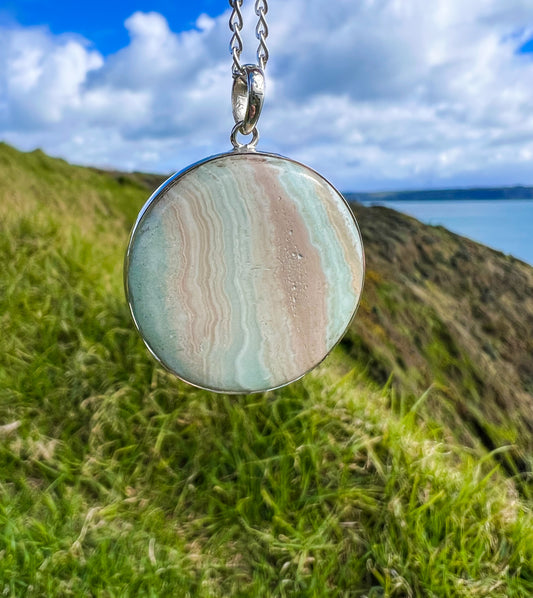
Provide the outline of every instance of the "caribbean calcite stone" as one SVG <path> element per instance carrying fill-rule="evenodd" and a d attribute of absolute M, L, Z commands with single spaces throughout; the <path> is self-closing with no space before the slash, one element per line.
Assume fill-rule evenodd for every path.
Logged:
<path fill-rule="evenodd" d="M 256 152 L 235 152 L 216 156 L 195 165 L 169 179 L 146 203 L 133 230 L 126 260 L 126 289 L 134 320 L 149 350 L 166 367 L 188 383 L 217 392 L 246 393 L 276 388 L 297 379 L 321 362 L 343 335 L 356 310 L 363 286 L 364 260 L 361 236 L 351 211 L 341 195 L 320 175 L 299 163 L 278 156 Z"/>

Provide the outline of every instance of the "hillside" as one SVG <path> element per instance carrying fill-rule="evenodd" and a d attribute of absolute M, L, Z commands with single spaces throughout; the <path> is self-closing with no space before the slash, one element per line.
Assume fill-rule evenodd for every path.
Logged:
<path fill-rule="evenodd" d="M 383 207 L 366 208 L 354 204 L 354 210 L 360 222 L 367 252 L 367 272 L 365 292 L 358 316 L 343 343 L 344 347 L 357 363 L 367 366 L 368 375 L 382 385 L 392 373 L 394 385 L 406 396 L 416 397 L 431 384 L 436 385 L 430 400 L 442 421 L 447 421 L 460 440 L 472 443 L 480 442 L 489 450 L 507 444 L 515 445 L 515 449 L 506 453 L 507 466 L 523 472 L 532 470 L 533 437 L 533 268 L 520 261 L 456 235 L 441 227 L 427 226 L 410 217 Z"/>
<path fill-rule="evenodd" d="M 196 390 L 172 378 L 152 361 L 133 328 L 122 292 L 122 261 L 129 230 L 140 206 L 161 179 L 143 174 L 111 173 L 73 166 L 39 152 L 22 153 L 0 143 L 0 336 L 0 592 L 5 596 L 346 596 L 373 597 L 454 596 L 527 597 L 533 595 L 533 522 L 531 488 L 533 269 L 521 262 L 388 209 L 354 206 L 366 245 L 368 275 L 359 314 L 347 336 L 325 363 L 294 385 L 265 395 L 228 397 Z"/>

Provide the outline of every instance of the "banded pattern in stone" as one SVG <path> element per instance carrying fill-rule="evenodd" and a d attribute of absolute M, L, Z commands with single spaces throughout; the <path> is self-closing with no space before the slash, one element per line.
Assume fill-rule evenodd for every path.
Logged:
<path fill-rule="evenodd" d="M 356 310 L 363 285 L 364 261 L 361 238 L 351 211 L 340 194 L 318 174 L 301 164 L 271 154 L 234 152 L 213 157 L 174 176 L 147 201 L 133 230 L 127 257 L 126 283 L 128 298 L 135 322 L 149 349 L 169 369 L 184 380 L 197 386 L 220 392 L 255 392 L 279 387 L 300 377 L 323 360 L 344 333 Z"/>

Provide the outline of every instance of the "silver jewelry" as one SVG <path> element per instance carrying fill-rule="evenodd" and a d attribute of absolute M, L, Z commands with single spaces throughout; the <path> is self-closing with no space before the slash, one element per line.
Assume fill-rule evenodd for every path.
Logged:
<path fill-rule="evenodd" d="M 232 9 L 230 20 L 233 85 L 232 106 L 235 123 L 230 138 L 234 150 L 207 158 L 170 177 L 145 203 L 132 230 L 125 263 L 125 288 L 133 319 L 148 349 L 161 364 L 186 382 L 211 391 L 229 393 L 251 393 L 274 389 L 296 380 L 322 361 L 344 334 L 358 306 L 364 280 L 364 255 L 360 233 L 352 212 L 341 194 L 315 170 L 288 158 L 255 150 L 259 137 L 257 126 L 265 95 L 264 70 L 268 60 L 266 15 L 268 8 L 266 0 L 255 0 L 258 65 L 240 65 L 243 0 L 228 0 Z M 237 134 L 253 136 L 247 144 L 238 141 Z"/>

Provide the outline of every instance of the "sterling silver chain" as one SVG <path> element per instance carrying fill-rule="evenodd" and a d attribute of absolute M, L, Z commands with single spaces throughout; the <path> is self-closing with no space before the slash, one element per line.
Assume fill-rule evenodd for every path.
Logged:
<path fill-rule="evenodd" d="M 243 69 L 240 61 L 240 57 L 243 47 L 242 39 L 240 33 L 243 26 L 243 19 L 241 11 L 243 0 L 228 0 L 232 10 L 229 22 L 229 26 L 232 33 L 230 44 L 230 50 L 233 59 L 232 70 L 234 78 L 243 74 Z M 265 17 L 268 11 L 268 7 L 267 0 L 256 0 L 255 5 L 255 13 L 258 17 L 258 21 L 255 30 L 256 36 L 259 41 L 257 52 L 257 59 L 259 67 L 263 70 L 268 62 L 269 54 L 266 44 L 266 39 L 268 36 L 268 28 Z"/>

